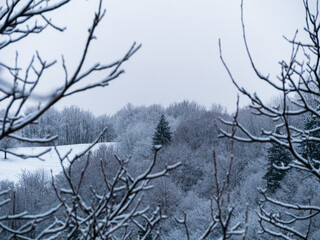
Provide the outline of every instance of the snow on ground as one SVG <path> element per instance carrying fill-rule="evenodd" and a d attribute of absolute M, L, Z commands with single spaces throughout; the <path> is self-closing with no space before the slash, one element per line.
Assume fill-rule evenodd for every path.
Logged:
<path fill-rule="evenodd" d="M 17 181 L 19 176 L 24 170 L 33 172 L 39 169 L 43 169 L 49 173 L 51 169 L 54 175 L 60 173 L 62 169 L 59 159 L 55 150 L 51 147 L 22 147 L 18 148 L 12 148 L 8 150 L 14 153 L 27 155 L 31 154 L 33 155 L 38 154 L 44 151 L 49 148 L 52 150 L 40 157 L 45 161 L 34 158 L 22 159 L 18 157 L 8 153 L 7 159 L 3 159 L 3 152 L 0 158 L 0 180 L 4 180 Z M 64 156 L 68 151 L 72 150 L 69 156 L 72 157 L 80 153 L 86 149 L 90 144 L 77 144 L 73 145 L 68 145 L 56 146 L 61 156 Z M 94 146 L 92 150 L 98 149 L 101 145 L 112 146 L 114 147 L 116 143 L 112 142 L 106 143 L 99 143 Z"/>

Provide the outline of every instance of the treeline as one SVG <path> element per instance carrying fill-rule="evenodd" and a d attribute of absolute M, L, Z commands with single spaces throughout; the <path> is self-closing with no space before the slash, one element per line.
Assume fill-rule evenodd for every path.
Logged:
<path fill-rule="evenodd" d="M 46 112 L 34 123 L 29 125 L 22 129 L 20 133 L 23 137 L 32 138 L 36 138 L 48 136 L 59 136 L 55 142 L 56 145 L 78 144 L 85 143 L 90 143 L 94 141 L 105 128 L 107 128 L 106 132 L 101 139 L 102 142 L 109 142 L 114 140 L 116 136 L 114 125 L 111 118 L 105 115 L 96 117 L 89 111 L 82 110 L 78 107 L 73 106 L 67 107 L 60 111 L 54 108 L 50 109 Z M 25 112 L 25 114 L 32 114 L 34 107 L 30 107 Z M 20 143 L 27 146 L 32 144 Z"/>

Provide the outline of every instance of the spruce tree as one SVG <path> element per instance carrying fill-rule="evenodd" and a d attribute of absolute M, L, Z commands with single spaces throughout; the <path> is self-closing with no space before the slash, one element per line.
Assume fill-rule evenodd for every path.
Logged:
<path fill-rule="evenodd" d="M 162 114 L 160 118 L 153 137 L 153 149 L 154 149 L 156 145 L 163 145 L 161 146 L 168 145 L 171 141 L 171 130 L 168 122 L 163 114 Z"/>
<path fill-rule="evenodd" d="M 310 141 L 304 141 L 300 146 L 300 152 L 303 157 L 310 160 L 312 162 L 313 162 L 315 167 L 319 169 L 319 165 L 318 163 L 320 160 L 320 142 Z M 320 138 L 320 130 L 317 130 L 317 128 L 320 128 L 320 119 L 314 116 L 311 116 L 306 119 L 304 130 L 312 130 L 309 134 L 309 136 L 314 137 Z"/>
<path fill-rule="evenodd" d="M 279 166 L 283 165 L 286 166 L 292 161 L 291 155 L 289 151 L 284 147 L 275 143 L 271 143 L 273 144 L 268 148 L 267 153 L 268 166 L 267 171 L 263 177 L 263 178 L 267 180 L 267 188 L 271 193 L 275 193 L 277 189 L 281 186 L 281 182 L 287 172 L 286 170 L 281 170 L 276 168 L 274 165 Z"/>

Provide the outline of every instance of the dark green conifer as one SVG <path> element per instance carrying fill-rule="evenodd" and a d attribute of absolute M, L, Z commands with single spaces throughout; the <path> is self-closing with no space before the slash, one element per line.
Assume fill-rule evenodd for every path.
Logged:
<path fill-rule="evenodd" d="M 263 178 L 267 180 L 267 188 L 271 193 L 275 193 L 277 189 L 281 186 L 281 182 L 287 172 L 287 170 L 282 170 L 275 167 L 276 166 L 282 166 L 282 165 L 286 166 L 291 163 L 292 159 L 291 157 L 291 153 L 284 147 L 278 144 L 274 143 L 272 143 L 272 145 L 268 148 L 267 153 L 268 166 L 267 171 L 263 177 Z"/>
<path fill-rule="evenodd" d="M 160 118 L 153 137 L 153 149 L 158 145 L 163 145 L 161 146 L 168 145 L 171 141 L 171 130 L 168 122 L 163 114 L 162 114 Z"/>
<path fill-rule="evenodd" d="M 320 154 L 320 142 L 316 141 L 311 141 L 307 140 L 300 145 L 300 151 L 302 156 L 307 159 L 312 163 L 313 163 L 316 168 L 319 168 Z M 310 131 L 308 135 L 312 137 L 320 138 L 320 120 L 319 118 L 314 116 L 309 116 L 311 117 L 308 117 L 305 123 L 305 130 L 309 130 Z"/>

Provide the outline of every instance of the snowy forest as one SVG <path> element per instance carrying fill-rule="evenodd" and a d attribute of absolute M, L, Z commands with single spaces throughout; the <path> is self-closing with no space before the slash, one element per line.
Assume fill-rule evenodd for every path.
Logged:
<path fill-rule="evenodd" d="M 236 110 L 230 114 L 224 106 L 214 103 L 208 108 L 189 100 L 173 103 L 166 107 L 159 104 L 147 106 L 136 106 L 130 103 L 112 115 L 96 116 L 91 112 L 75 105 L 61 109 L 55 108 L 56 103 L 75 94 L 109 86 L 110 81 L 121 78 L 127 61 L 134 61 L 134 55 L 143 47 L 135 42 L 120 59 L 107 63 L 96 63 L 91 65 L 86 62 L 92 41 L 96 40 L 96 31 L 106 12 L 103 6 L 103 1 L 99 0 L 77 66 L 69 69 L 64 57 L 55 61 L 47 61 L 37 51 L 25 69 L 19 66 L 18 52 L 13 63 L 0 60 L 2 75 L 0 82 L 0 162 L 10 161 L 13 156 L 27 161 L 34 157 L 43 162 L 42 157 L 50 151 L 55 151 L 62 170 L 57 175 L 41 169 L 34 171 L 22 171 L 17 181 L 0 180 L 0 239 L 24 239 L 28 240 L 53 239 L 115 239 L 145 240 L 166 239 L 263 239 L 320 239 L 320 202 L 319 197 L 320 183 L 320 112 L 319 103 L 320 81 L 319 73 L 320 57 L 320 19 L 318 2 L 304 1 L 306 42 L 300 41 L 297 34 L 286 42 L 293 48 L 289 60 L 280 60 L 280 71 L 275 78 L 261 73 L 252 56 L 247 41 L 242 0 L 240 11 L 244 45 L 249 61 L 257 79 L 268 84 L 279 93 L 272 100 L 264 101 L 238 84 L 224 56 L 223 42 L 219 41 L 220 61 L 241 96 L 250 100 L 251 104 L 244 107 L 239 106 L 239 96 Z M 65 29 L 57 25 L 47 14 L 59 10 L 71 0 L 9 0 L 0 4 L 0 51 L 33 35 L 39 35 L 48 28 L 61 32 Z M 45 81 L 45 73 L 53 68 L 59 68 L 64 74 L 64 83 L 46 95 L 37 92 L 39 82 Z M 36 147 L 52 147 L 36 155 L 16 154 L 13 148 Z M 58 145 L 77 145 L 88 143 L 86 148 L 75 155 L 71 155 L 72 149 L 66 153 L 59 153 Z M 92 150 L 97 143 L 116 143 L 110 146 L 102 145 L 96 150 Z M 94 80 L 88 78 L 94 74 Z"/>
<path fill-rule="evenodd" d="M 319 186 L 314 184 L 316 180 L 309 174 L 293 169 L 279 170 L 276 166 L 288 167 L 294 159 L 288 150 L 276 144 L 243 143 L 227 138 L 219 139 L 219 130 L 224 124 L 219 120 L 232 121 L 233 115 L 227 113 L 222 106 L 213 104 L 209 110 L 194 102 L 184 101 L 165 108 L 160 105 L 144 106 L 134 106 L 129 104 L 112 116 L 95 117 L 89 112 L 73 106 L 60 111 L 52 108 L 39 118 L 37 124 L 28 126 L 20 133 L 22 137 L 35 138 L 45 135 L 58 133 L 62 140 L 55 140 L 60 144 L 89 143 L 93 141 L 90 134 L 86 142 L 77 137 L 87 132 L 86 126 L 98 129 L 101 124 L 107 126 L 105 137 L 101 137 L 100 141 L 113 141 L 119 144 L 116 148 L 102 146 L 97 150 L 76 160 L 73 165 L 71 181 L 77 183 L 81 178 L 81 199 L 89 204 L 93 204 L 94 194 L 103 195 L 106 190 L 105 177 L 110 182 L 118 173 L 120 159 L 131 159 L 126 164 L 131 176 L 135 179 L 148 168 L 157 150 L 157 159 L 152 171 L 157 172 L 179 163 L 169 175 L 151 181 L 152 188 L 148 189 L 140 203 L 140 208 L 161 209 L 161 214 L 154 221 L 142 219 L 140 223 L 132 223 L 131 239 L 142 239 L 147 231 L 146 239 L 187 239 L 186 228 L 190 239 L 215 239 L 223 234 L 223 225 L 216 224 L 214 229 L 212 215 L 216 218 L 220 210 L 223 224 L 230 216 L 226 226 L 226 237 L 233 239 L 241 238 L 247 225 L 246 239 L 273 239 L 267 234 L 260 234 L 266 222 L 264 214 L 268 211 L 276 212 L 281 211 L 281 207 L 269 206 L 264 210 L 263 205 L 265 195 L 279 199 L 306 204 L 313 199 L 316 205 Z M 18 182 L 1 181 L 1 190 L 11 189 L 15 195 L 14 206 L 11 202 L 6 204 L 2 214 L 11 213 L 44 213 L 59 206 L 60 201 L 55 192 L 55 188 L 65 192 L 69 187 L 63 173 L 54 177 L 54 186 L 49 172 L 39 171 L 21 173 Z M 272 129 L 274 123 L 269 118 L 252 115 L 249 107 L 239 109 L 237 118 L 253 134 L 259 135 L 261 128 Z M 308 113 L 294 121 L 295 126 L 308 130 L 320 126 L 320 122 Z M 312 158 L 318 159 L 317 142 L 298 145 L 299 152 L 304 156 L 312 152 Z M 47 222 L 59 216 L 64 211 L 58 210 L 38 226 L 32 236 L 36 236 L 45 229 Z M 310 239 L 318 237 L 318 221 L 316 215 L 311 225 Z M 301 218 L 299 222 L 292 224 L 303 231 L 310 222 Z M 40 145 L 36 143 L 27 143 L 11 140 L 11 146 Z M 14 220 L 15 227 L 23 227 L 24 220 Z M 76 231 L 70 239 L 81 239 L 81 234 Z M 122 198 L 123 193 L 113 199 L 116 203 Z M 276 105 L 280 99 L 275 99 L 270 105 Z M 3 231 L 4 236 L 10 236 L 9 231 Z M 61 121 L 71 125 L 64 127 Z M 68 228 L 63 231 L 67 235 L 70 230 Z M 85 166 L 86 172 L 81 171 Z M 232 211 L 228 208 L 232 205 Z M 141 224 L 141 230 L 137 224 Z M 161 144 L 161 149 L 157 149 Z"/>

